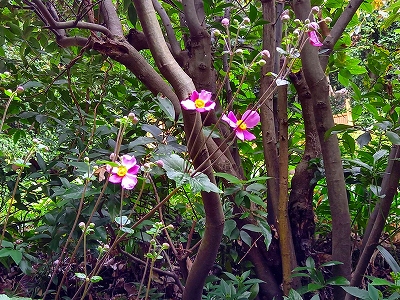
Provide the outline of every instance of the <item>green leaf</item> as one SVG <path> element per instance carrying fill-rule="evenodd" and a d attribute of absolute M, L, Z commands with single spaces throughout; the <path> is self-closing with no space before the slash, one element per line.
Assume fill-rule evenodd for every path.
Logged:
<path fill-rule="evenodd" d="M 288 298 L 286 296 L 285 299 L 290 300 L 288 299 L 293 300 L 303 300 L 303 299 L 300 294 L 296 291 L 292 289 L 289 291 Z"/>
<path fill-rule="evenodd" d="M 368 284 L 368 293 L 371 299 L 374 300 L 378 300 L 380 299 L 379 294 L 379 290 L 372 285 L 370 284 Z"/>
<path fill-rule="evenodd" d="M 379 245 L 378 244 L 377 248 L 380 252 L 384 258 L 391 268 L 393 272 L 398 273 L 400 273 L 400 267 L 399 265 L 393 257 L 386 249 Z"/>
<path fill-rule="evenodd" d="M 359 136 L 356 140 L 360 148 L 365 147 L 363 146 L 368 145 L 372 138 L 370 132 L 367 131 Z"/>
<path fill-rule="evenodd" d="M 128 218 L 127 216 L 118 217 L 120 216 L 116 217 L 115 216 L 115 220 L 114 218 L 115 222 L 119 225 L 127 225 L 131 223 L 131 222 Z"/>
<path fill-rule="evenodd" d="M 386 134 L 386 135 L 390 141 L 391 142 L 395 145 L 400 145 L 400 136 L 398 134 L 391 131 L 387 131 Z"/>
<path fill-rule="evenodd" d="M 262 231 L 260 227 L 252 224 L 248 224 L 244 225 L 241 229 L 243 230 L 247 230 L 255 232 L 260 232 Z"/>
<path fill-rule="evenodd" d="M 134 28 L 136 25 L 137 20 L 138 16 L 137 18 L 137 13 L 135 8 L 133 4 L 131 3 L 128 8 L 128 16 L 129 20 L 133 26 Z"/>
<path fill-rule="evenodd" d="M 90 280 L 91 282 L 95 283 L 100 281 L 103 280 L 101 276 L 96 276 L 98 275 L 91 277 Z"/>
<path fill-rule="evenodd" d="M 230 237 L 232 233 L 236 227 L 236 222 L 234 220 L 230 219 L 229 219 L 225 221 L 224 226 L 223 234 L 228 237 L 230 238 Z"/>
<path fill-rule="evenodd" d="M 246 231 L 240 230 L 240 236 L 243 242 L 249 246 L 251 247 L 252 241 L 251 237 L 250 236 Z"/>
<path fill-rule="evenodd" d="M 207 192 L 209 192 L 222 193 L 222 192 L 215 184 L 211 182 L 207 175 L 206 175 L 202 173 L 198 173 L 193 177 L 188 176 L 188 183 L 192 189 L 192 192 L 195 194 L 202 191 Z"/>
<path fill-rule="evenodd" d="M 7 248 L 4 248 L 0 249 L 0 257 L 11 257 L 16 264 L 18 264 L 21 262 L 22 258 L 22 253 L 18 250 L 11 249 Z"/>
<path fill-rule="evenodd" d="M 158 97 L 157 100 L 157 102 L 159 106 L 167 116 L 169 119 L 173 121 L 175 118 L 175 110 L 173 105 L 171 101 L 167 98 L 162 97 Z M 131 6 L 133 6 L 132 4 Z"/>
<path fill-rule="evenodd" d="M 356 287 L 348 287 L 342 286 L 342 287 L 345 291 L 351 295 L 352 295 L 359 298 L 366 300 L 371 300 L 367 291 L 360 289 Z"/>
<path fill-rule="evenodd" d="M 379 150 L 375 153 L 373 154 L 374 164 L 376 164 L 378 160 L 379 160 L 383 157 L 388 155 L 388 151 L 386 150 L 380 149 L 382 150 Z"/>
<path fill-rule="evenodd" d="M 320 265 L 322 266 L 320 267 L 325 267 L 338 265 L 342 265 L 343 263 L 339 261 L 329 261 Z"/>
<path fill-rule="evenodd" d="M 337 276 L 335 277 L 329 278 L 326 282 L 327 284 L 336 285 L 349 285 L 350 283 L 345 277 L 341 276 Z"/>
<path fill-rule="evenodd" d="M 326 131 L 324 138 L 326 139 L 330 137 L 328 136 L 335 134 L 346 131 L 348 129 L 353 127 L 351 125 L 341 124 L 336 124 L 338 125 L 334 125 L 333 127 Z"/>
<path fill-rule="evenodd" d="M 320 289 L 324 287 L 323 285 L 316 283 L 311 283 L 307 285 L 307 289 L 310 293 L 310 291 L 315 291 Z"/>
<path fill-rule="evenodd" d="M 369 278 L 373 280 L 372 281 L 370 284 L 376 286 L 389 286 L 389 287 L 394 285 L 395 284 L 385 279 L 379 278 L 373 277 L 375 278 Z"/>
<path fill-rule="evenodd" d="M 83 273 L 75 273 L 75 276 L 81 279 L 86 279 L 87 276 Z"/>
<path fill-rule="evenodd" d="M 213 174 L 217 177 L 220 177 L 226 179 L 229 183 L 236 184 L 242 184 L 242 181 L 235 176 L 227 173 L 217 173 Z"/>

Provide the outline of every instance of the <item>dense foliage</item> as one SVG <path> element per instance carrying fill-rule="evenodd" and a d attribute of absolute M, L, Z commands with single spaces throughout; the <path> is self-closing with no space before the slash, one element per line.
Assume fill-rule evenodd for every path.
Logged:
<path fill-rule="evenodd" d="M 85 1 L 0 0 L 0 166 L 0 264 L 0 300 L 19 296 L 34 299 L 350 299 L 354 296 L 366 299 L 398 299 L 400 291 L 400 267 L 393 258 L 399 245 L 400 111 L 400 30 L 398 20 L 400 4 L 395 1 L 300 1 L 284 4 L 279 1 L 255 1 L 183 0 Z M 347 124 L 334 124 L 334 114 L 345 113 L 351 115 Z"/>

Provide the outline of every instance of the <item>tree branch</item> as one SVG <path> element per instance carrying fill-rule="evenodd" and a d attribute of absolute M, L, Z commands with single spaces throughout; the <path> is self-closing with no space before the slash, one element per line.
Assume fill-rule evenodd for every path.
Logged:
<path fill-rule="evenodd" d="M 179 43 L 176 37 L 169 17 L 165 10 L 159 2 L 158 0 L 152 0 L 152 1 L 154 8 L 160 17 L 163 24 L 165 28 L 170 45 L 170 48 L 174 57 L 178 57 L 179 56 L 181 52 L 181 48 Z"/>
<path fill-rule="evenodd" d="M 41 0 L 31 0 L 34 4 L 35 10 L 37 10 L 37 14 L 41 16 L 46 22 L 50 29 L 63 29 L 74 28 L 87 29 L 93 31 L 101 32 L 107 36 L 112 36 L 111 31 L 105 27 L 97 24 L 89 23 L 82 21 L 66 21 L 60 22 L 55 20 L 47 8 Z"/>
<path fill-rule="evenodd" d="M 114 6 L 111 0 L 104 0 L 100 2 L 100 7 L 102 15 L 107 26 L 107 27 L 112 34 L 113 35 L 122 37 L 123 36 L 123 32 L 121 22 L 117 14 Z"/>
<path fill-rule="evenodd" d="M 349 23 L 359 7 L 363 2 L 365 0 L 351 0 L 338 19 L 330 31 L 330 35 L 326 37 L 323 43 L 321 50 L 329 49 L 329 51 L 320 56 L 320 63 L 324 71 L 328 63 L 329 57 L 336 43 L 342 35 L 345 29 Z"/>
<path fill-rule="evenodd" d="M 196 8 L 195 5 L 194 0 L 183 0 L 182 2 L 184 9 L 185 20 L 190 32 L 191 36 L 196 36 L 203 31 L 203 29 L 199 20 L 197 16 Z"/>

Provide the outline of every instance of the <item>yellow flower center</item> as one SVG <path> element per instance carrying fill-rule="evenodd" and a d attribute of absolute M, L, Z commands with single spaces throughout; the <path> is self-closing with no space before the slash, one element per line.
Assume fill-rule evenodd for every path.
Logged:
<path fill-rule="evenodd" d="M 195 99 L 195 104 L 196 108 L 204 108 L 205 106 L 205 101 L 201 99 L 197 99 L 196 101 Z"/>
<path fill-rule="evenodd" d="M 238 125 L 239 129 L 244 130 L 248 129 L 247 128 L 247 126 L 242 120 L 238 120 L 236 124 Z"/>
<path fill-rule="evenodd" d="M 125 176 L 128 170 L 127 169 L 125 166 L 118 166 L 117 175 L 121 177 Z"/>

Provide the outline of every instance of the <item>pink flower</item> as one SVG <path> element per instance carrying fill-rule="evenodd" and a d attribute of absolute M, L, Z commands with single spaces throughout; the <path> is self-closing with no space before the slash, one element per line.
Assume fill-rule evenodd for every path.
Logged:
<path fill-rule="evenodd" d="M 308 32 L 309 40 L 310 44 L 313 46 L 318 47 L 323 46 L 323 43 L 321 43 L 316 32 L 317 31 L 310 31 Z"/>
<path fill-rule="evenodd" d="M 224 17 L 221 21 L 221 24 L 225 27 L 227 27 L 228 26 L 230 22 L 229 19 L 225 18 Z"/>
<path fill-rule="evenodd" d="M 181 104 L 185 110 L 195 110 L 199 112 L 203 112 L 213 110 L 216 104 L 211 100 L 212 94 L 213 93 L 203 90 L 201 90 L 200 95 L 197 91 L 193 91 L 189 99 L 181 101 Z"/>
<path fill-rule="evenodd" d="M 132 189 L 136 186 L 137 182 L 137 178 L 136 174 L 137 174 L 140 168 L 137 164 L 134 156 L 126 155 L 121 156 L 121 161 L 118 166 L 114 167 L 107 165 L 107 170 L 110 174 L 109 181 L 113 183 L 121 183 L 121 187 L 128 190 Z"/>
<path fill-rule="evenodd" d="M 163 168 L 164 166 L 164 162 L 162 160 L 158 160 L 154 162 L 158 167 Z"/>
<path fill-rule="evenodd" d="M 262 57 L 266 58 L 270 58 L 270 52 L 269 51 L 264 49 L 265 50 L 263 50 L 260 52 L 262 56 Z"/>
<path fill-rule="evenodd" d="M 228 123 L 235 131 L 236 136 L 242 141 L 247 140 L 252 140 L 256 138 L 256 137 L 246 129 L 251 128 L 252 128 L 257 125 L 260 121 L 260 117 L 258 113 L 255 111 L 248 110 L 243 114 L 242 118 L 238 120 L 232 111 L 228 112 L 228 116 L 224 115 L 222 116 L 222 120 Z"/>
<path fill-rule="evenodd" d="M 317 31 L 320 27 L 318 23 L 316 22 L 309 22 L 311 23 L 307 24 L 308 29 L 311 31 Z"/>

